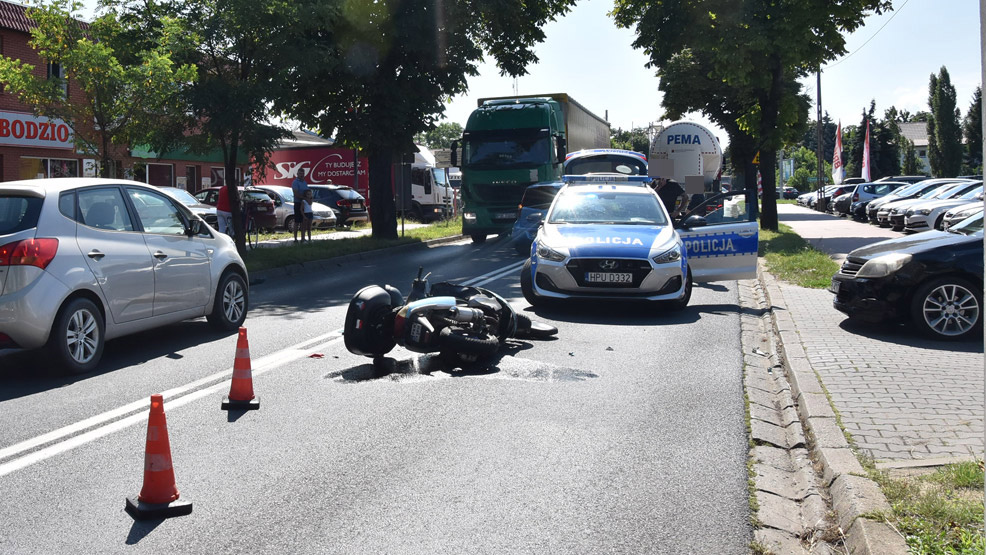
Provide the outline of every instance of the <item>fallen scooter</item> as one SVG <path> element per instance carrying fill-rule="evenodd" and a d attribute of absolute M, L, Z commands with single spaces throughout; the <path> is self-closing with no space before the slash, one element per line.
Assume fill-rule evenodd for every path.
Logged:
<path fill-rule="evenodd" d="M 359 290 L 350 302 L 344 326 L 345 347 L 352 353 L 375 358 L 382 357 L 398 345 L 417 353 L 439 353 L 445 360 L 471 362 L 494 356 L 507 339 L 547 339 L 557 334 L 557 327 L 533 321 L 525 314 L 517 313 L 505 299 L 488 289 L 445 282 L 435 284 L 429 288 L 428 275 L 423 276 L 419 267 L 418 276 L 412 283 L 410 295 L 405 299 L 399 290 L 389 285 L 370 285 Z"/>

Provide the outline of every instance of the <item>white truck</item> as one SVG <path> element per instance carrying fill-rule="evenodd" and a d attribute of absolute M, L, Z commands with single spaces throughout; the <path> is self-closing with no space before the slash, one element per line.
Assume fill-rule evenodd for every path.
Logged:
<path fill-rule="evenodd" d="M 648 173 L 651 177 L 670 179 L 678 182 L 688 195 L 718 193 L 719 189 L 715 183 L 720 174 L 723 152 L 718 140 L 708 128 L 693 122 L 679 121 L 671 124 L 659 131 L 651 142 L 648 160 Z"/>
<path fill-rule="evenodd" d="M 403 186 L 396 188 L 398 192 L 397 197 L 398 209 L 411 217 L 420 221 L 431 221 L 452 216 L 454 192 L 449 182 L 446 169 L 437 167 L 435 157 L 431 150 L 422 145 L 416 145 L 418 149 L 410 166 L 409 176 L 405 170 Z"/>

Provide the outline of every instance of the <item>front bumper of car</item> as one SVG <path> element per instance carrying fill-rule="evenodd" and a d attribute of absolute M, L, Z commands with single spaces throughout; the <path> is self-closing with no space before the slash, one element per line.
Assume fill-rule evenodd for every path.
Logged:
<path fill-rule="evenodd" d="M 532 267 L 533 276 L 532 285 L 535 294 L 541 297 L 561 299 L 574 298 L 615 299 L 637 299 L 649 301 L 677 300 L 683 296 L 685 291 L 685 266 L 679 261 L 658 264 L 652 260 L 636 258 L 570 258 L 557 262 L 535 257 L 535 262 Z M 604 284 L 591 282 L 589 274 L 608 274 L 629 274 L 631 280 L 625 284 Z M 605 262 L 611 267 L 604 271 L 599 266 L 600 262 Z"/>
<path fill-rule="evenodd" d="M 911 232 L 925 231 L 930 229 L 928 215 L 912 215 L 906 216 L 904 222 L 904 230 Z"/>
<path fill-rule="evenodd" d="M 337 221 L 334 214 L 326 214 L 321 212 L 313 213 L 312 220 L 312 227 L 318 229 L 327 229 L 335 227 Z"/>

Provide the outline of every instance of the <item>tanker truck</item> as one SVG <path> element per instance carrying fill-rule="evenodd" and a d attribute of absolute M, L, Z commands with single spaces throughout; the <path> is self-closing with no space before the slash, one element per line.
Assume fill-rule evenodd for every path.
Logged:
<path fill-rule="evenodd" d="M 461 195 L 463 203 L 463 233 L 477 243 L 483 243 L 489 234 L 507 233 L 511 230 L 525 189 L 533 183 L 558 180 L 561 176 L 567 152 L 573 150 L 608 147 L 610 143 L 610 128 L 608 122 L 590 112 L 565 93 L 478 99 L 478 108 L 470 115 L 461 140 L 453 143 L 451 164 L 461 169 Z"/>

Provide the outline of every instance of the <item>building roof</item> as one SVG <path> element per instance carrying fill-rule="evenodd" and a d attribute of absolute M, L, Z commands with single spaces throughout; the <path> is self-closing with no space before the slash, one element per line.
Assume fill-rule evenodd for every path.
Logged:
<path fill-rule="evenodd" d="M 0 3 L 0 28 L 9 29 L 28 33 L 36 25 L 34 21 L 27 17 L 26 12 L 26 6 L 19 4 L 2 0 Z"/>
<path fill-rule="evenodd" d="M 333 146 L 335 142 L 334 140 L 321 137 L 314 133 L 306 130 L 293 130 L 293 136 L 288 138 L 282 139 L 279 144 L 279 148 L 293 148 L 316 147 L 326 147 Z"/>
<path fill-rule="evenodd" d="M 902 135 L 913 143 L 915 147 L 928 147 L 927 122 L 913 122 L 911 123 L 900 123 L 899 125 Z"/>

